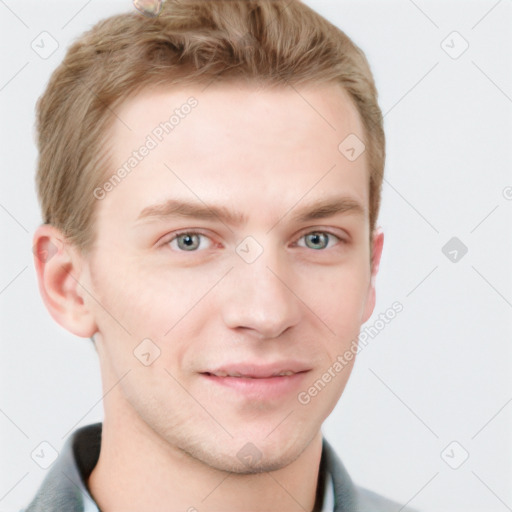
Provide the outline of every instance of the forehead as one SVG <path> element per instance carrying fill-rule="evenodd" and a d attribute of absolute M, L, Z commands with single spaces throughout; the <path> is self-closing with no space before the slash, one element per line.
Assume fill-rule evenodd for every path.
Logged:
<path fill-rule="evenodd" d="M 117 118 L 110 133 L 111 165 L 106 181 L 115 174 L 122 174 L 98 207 L 114 221 L 133 223 L 144 208 L 171 198 L 199 200 L 203 202 L 222 203 L 239 211 L 250 208 L 249 215 L 279 216 L 299 201 L 317 200 L 334 192 L 351 197 L 368 207 L 368 171 L 365 151 L 356 159 L 347 158 L 345 143 L 364 139 L 363 126 L 359 115 L 348 94 L 336 84 L 270 87 L 236 83 L 214 83 L 206 88 L 200 85 L 146 89 L 126 101 L 116 110 Z"/>

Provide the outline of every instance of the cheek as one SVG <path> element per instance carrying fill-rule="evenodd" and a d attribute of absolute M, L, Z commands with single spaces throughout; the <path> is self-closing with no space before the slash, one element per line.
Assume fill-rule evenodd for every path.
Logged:
<path fill-rule="evenodd" d="M 318 326 L 317 337 L 321 339 L 325 352 L 322 367 L 327 369 L 336 361 L 337 357 L 342 355 L 348 350 L 356 350 L 368 293 L 369 274 L 361 264 L 360 267 L 340 268 L 338 272 L 331 272 L 329 279 L 325 280 L 322 287 L 316 287 L 309 292 L 309 298 L 304 294 L 304 301 L 311 309 L 323 321 Z M 341 374 L 336 373 L 337 377 L 332 387 L 333 393 L 336 388 L 343 389 L 353 366 L 353 360 L 344 367 Z"/>
<path fill-rule="evenodd" d="M 200 297 L 199 293 L 206 285 L 202 287 L 202 281 L 206 281 L 203 273 L 196 273 L 192 276 L 190 271 L 157 264 L 152 266 L 139 259 L 126 259 L 119 257 L 115 263 L 97 266 L 94 274 L 93 285 L 98 302 L 120 323 L 131 333 L 144 334 L 144 330 L 151 326 L 151 332 L 163 336 L 193 305 Z"/>
<path fill-rule="evenodd" d="M 213 274 L 196 270 L 158 266 L 152 269 L 140 262 L 136 264 L 120 259 L 113 269 L 104 268 L 96 276 L 96 295 L 101 303 L 101 308 L 96 304 L 97 313 L 102 321 L 97 323 L 108 339 L 111 356 L 116 360 L 119 368 L 138 368 L 139 362 L 132 356 L 138 352 L 144 353 L 149 352 L 158 356 L 151 368 L 167 368 L 171 370 L 181 364 L 185 356 L 189 342 L 197 333 L 193 330 L 206 323 L 208 313 L 205 309 L 202 299 L 217 279 Z"/>
<path fill-rule="evenodd" d="M 329 320 L 335 332 L 344 330 L 357 323 L 359 327 L 368 293 L 368 288 L 370 281 L 370 272 L 364 264 L 340 264 L 338 268 L 334 267 L 319 269 L 307 279 L 300 278 L 300 297 L 317 312 L 322 319 Z"/>

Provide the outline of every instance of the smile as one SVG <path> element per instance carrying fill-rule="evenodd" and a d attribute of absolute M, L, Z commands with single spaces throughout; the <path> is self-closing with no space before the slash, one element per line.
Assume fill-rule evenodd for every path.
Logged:
<path fill-rule="evenodd" d="M 239 397 L 247 398 L 253 401 L 270 401 L 281 400 L 295 395 L 297 391 L 303 384 L 304 378 L 310 372 L 308 370 L 298 372 L 288 371 L 283 371 L 267 376 L 262 376 L 246 375 L 234 372 L 233 373 L 221 372 L 212 373 L 208 372 L 200 374 L 211 386 L 215 386 L 220 390 L 226 390 L 227 393 L 234 394 Z"/>

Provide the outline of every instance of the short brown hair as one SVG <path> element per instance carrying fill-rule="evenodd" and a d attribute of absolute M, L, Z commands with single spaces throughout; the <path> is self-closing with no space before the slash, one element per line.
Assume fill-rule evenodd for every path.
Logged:
<path fill-rule="evenodd" d="M 101 185 L 109 169 L 108 149 L 104 143 L 118 105 L 144 87 L 168 84 L 206 83 L 212 80 L 249 80 L 271 84 L 338 83 L 349 93 L 362 119 L 369 167 L 369 213 L 370 237 L 374 231 L 379 209 L 385 157 L 385 140 L 382 115 L 372 74 L 363 52 L 338 28 L 298 0 L 166 0 L 159 16 L 152 18 L 133 12 L 114 16 L 101 21 L 72 44 L 60 66 L 53 72 L 47 88 L 37 103 L 37 131 L 39 155 L 36 184 L 44 222 L 60 229 L 69 242 L 85 253 L 95 240 L 95 189 Z"/>

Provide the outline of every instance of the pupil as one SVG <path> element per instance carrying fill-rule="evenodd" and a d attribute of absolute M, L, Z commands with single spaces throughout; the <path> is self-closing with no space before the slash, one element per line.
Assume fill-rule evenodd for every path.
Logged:
<path fill-rule="evenodd" d="M 181 243 L 181 247 L 187 249 L 195 248 L 197 235 L 183 234 L 185 235 L 181 235 L 180 239 Z"/>
<path fill-rule="evenodd" d="M 313 248 L 318 248 L 319 244 L 321 247 L 325 246 L 325 240 L 326 236 L 324 234 L 320 233 L 312 233 L 310 236 L 310 242 L 315 246 L 317 246 Z"/>

